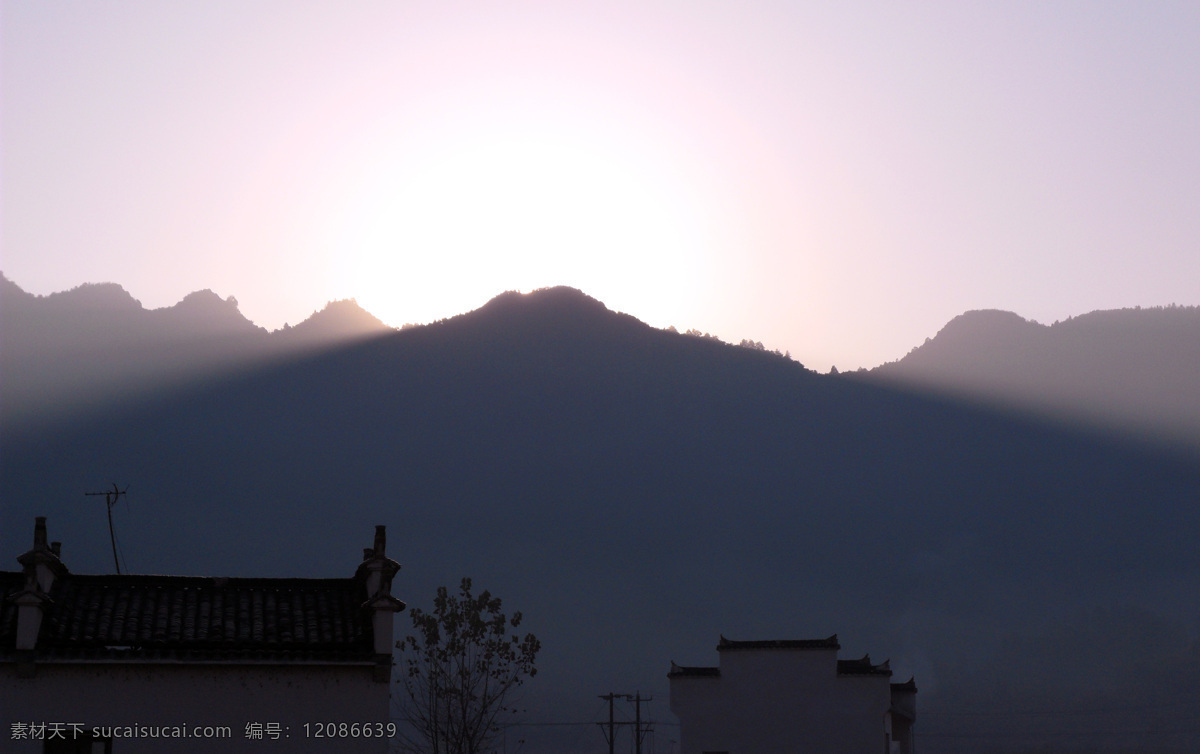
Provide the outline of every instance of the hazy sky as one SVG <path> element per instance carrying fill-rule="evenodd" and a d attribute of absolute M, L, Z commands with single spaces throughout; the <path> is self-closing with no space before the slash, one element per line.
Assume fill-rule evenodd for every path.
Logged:
<path fill-rule="evenodd" d="M 1046 323 L 1099 308 L 1200 302 L 1200 2 L 1094 2 L 567 2 L 76 2 L 4 1 L 2 21 L 2 272 L 26 289 L 43 294 L 89 282 L 118 281 L 148 307 L 165 306 L 202 287 L 237 297 L 244 314 L 269 329 L 301 320 L 330 299 L 352 297 L 389 323 L 426 322 L 475 308 L 500 291 L 567 283 L 654 325 L 705 329 L 727 340 L 757 339 L 816 368 L 870 366 L 897 358 L 967 308 L 1005 308 Z"/>

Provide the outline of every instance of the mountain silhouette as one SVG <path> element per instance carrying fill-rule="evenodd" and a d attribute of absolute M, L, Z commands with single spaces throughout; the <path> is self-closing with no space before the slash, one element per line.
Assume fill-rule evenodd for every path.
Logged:
<path fill-rule="evenodd" d="M 104 513 L 81 494 L 117 481 L 131 490 L 115 517 L 128 570 L 208 575 L 335 576 L 354 566 L 363 525 L 387 523 L 403 566 L 394 590 L 411 605 L 427 608 L 437 587 L 468 576 L 518 610 L 545 646 L 524 704 L 532 721 L 591 720 L 596 694 L 638 688 L 664 701 L 650 713 L 664 719 L 668 663 L 711 665 L 716 638 L 809 638 L 840 634 L 844 656 L 889 656 L 900 681 L 915 673 L 920 691 L 918 726 L 921 751 L 1028 750 L 1050 743 L 1186 751 L 1200 725 L 1200 609 L 1192 596 L 1200 592 L 1200 466 L 1194 457 L 919 391 L 814 373 L 783 356 L 650 327 L 572 289 L 554 288 L 527 294 L 503 293 L 476 311 L 436 323 L 253 364 L 55 425 L 2 423 L 0 485 L 6 500 L 0 547 L 14 556 L 27 548 L 25 522 L 46 514 L 69 568 L 77 572 L 111 570 Z M 604 750 L 599 734 L 549 726 L 521 730 L 529 751 Z"/>
<path fill-rule="evenodd" d="M 1045 326 L 1002 311 L 971 311 L 952 319 L 937 335 L 901 359 L 872 370 L 871 377 L 983 399 L 1011 408 L 1019 408 L 1071 421 L 1081 421 L 1200 447 L 1200 311 L 1200 307 L 1171 306 L 1094 312 Z"/>
<path fill-rule="evenodd" d="M 275 331 L 272 335 L 277 338 L 286 338 L 312 345 L 347 340 L 379 334 L 393 330 L 376 317 L 360 307 L 354 299 L 330 301 L 322 310 L 315 312 L 308 318 L 294 327 L 288 327 Z"/>
<path fill-rule="evenodd" d="M 112 283 L 85 284 L 71 290 L 40 297 L 28 293 L 0 274 L 0 353 L 0 400 L 7 422 L 21 424 L 50 416 L 64 417 L 75 412 L 130 398 L 266 361 L 293 356 L 328 344 L 391 332 L 390 328 L 351 301 L 333 302 L 295 327 L 269 333 L 243 316 L 234 297 L 223 299 L 210 290 L 194 291 L 172 306 L 149 311 L 120 286 Z"/>
<path fill-rule="evenodd" d="M 257 326 L 242 315 L 234 298 L 222 299 L 211 290 L 206 289 L 188 294 L 178 303 L 173 306 L 147 312 L 153 323 L 162 331 L 165 337 L 178 338 L 250 335 L 266 333 L 264 329 Z"/>

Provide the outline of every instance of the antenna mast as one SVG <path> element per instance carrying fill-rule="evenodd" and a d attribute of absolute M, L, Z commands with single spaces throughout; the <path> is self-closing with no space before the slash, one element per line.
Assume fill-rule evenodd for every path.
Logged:
<path fill-rule="evenodd" d="M 125 490 L 120 490 L 114 481 L 112 489 L 102 492 L 84 492 L 85 496 L 98 496 L 102 495 L 105 497 L 110 535 L 110 540 L 117 574 L 121 574 L 117 553 L 112 515 L 112 510 L 119 497 L 127 493 L 128 485 Z"/>

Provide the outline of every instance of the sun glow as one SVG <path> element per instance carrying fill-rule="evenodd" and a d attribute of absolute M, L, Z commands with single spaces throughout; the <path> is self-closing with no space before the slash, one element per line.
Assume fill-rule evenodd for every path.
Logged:
<path fill-rule="evenodd" d="M 577 287 L 615 309 L 628 311 L 654 324 L 666 324 L 700 294 L 706 253 L 702 219 L 692 190 L 668 169 L 670 163 L 643 150 L 620 149 L 599 139 L 561 138 L 536 129 L 480 131 L 468 138 L 459 135 L 422 154 L 400 149 L 357 180 L 329 238 L 336 262 L 330 273 L 366 308 L 392 324 L 438 319 L 477 307 L 499 292 L 562 285 Z"/>

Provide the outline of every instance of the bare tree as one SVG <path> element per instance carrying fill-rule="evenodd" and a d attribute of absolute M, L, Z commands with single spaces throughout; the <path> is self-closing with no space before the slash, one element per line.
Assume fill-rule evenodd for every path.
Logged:
<path fill-rule="evenodd" d="M 451 595 L 446 587 L 439 587 L 431 614 L 414 607 L 410 612 L 415 633 L 397 644 L 403 650 L 405 671 L 397 682 L 404 689 L 399 698 L 403 721 L 402 750 L 432 754 L 480 754 L 487 751 L 499 733 L 501 717 L 513 711 L 515 690 L 536 673 L 535 659 L 541 644 L 533 634 L 508 636 L 508 628 L 517 629 L 523 617 L 518 610 L 509 620 L 501 611 L 501 600 L 484 591 L 476 597 L 471 594 L 471 579 L 463 578 L 457 595 Z"/>

